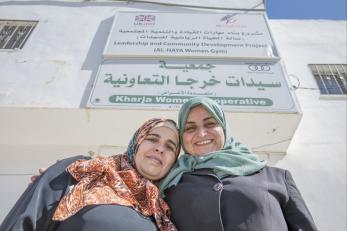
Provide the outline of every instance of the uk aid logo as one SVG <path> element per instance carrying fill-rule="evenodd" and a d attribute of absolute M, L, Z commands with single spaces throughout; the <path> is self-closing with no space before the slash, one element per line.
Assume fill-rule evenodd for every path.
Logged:
<path fill-rule="evenodd" d="M 137 15 L 135 16 L 134 25 L 139 26 L 153 26 L 155 25 L 155 21 L 156 19 L 155 15 Z"/>

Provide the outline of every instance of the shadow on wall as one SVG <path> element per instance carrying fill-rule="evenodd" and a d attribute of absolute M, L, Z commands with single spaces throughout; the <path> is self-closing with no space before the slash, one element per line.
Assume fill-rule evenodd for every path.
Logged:
<path fill-rule="evenodd" d="M 114 18 L 115 17 L 111 17 L 106 19 L 101 22 L 95 35 L 93 39 L 87 55 L 85 60 L 81 68 L 83 70 L 92 70 L 92 73 L 88 83 L 84 91 L 80 105 L 80 108 L 84 108 L 86 105 L 93 86 L 93 84 L 97 75 L 98 69 L 103 60 L 102 56 L 104 48 L 106 44 L 109 32 L 110 32 Z"/>
<path fill-rule="evenodd" d="M 103 61 L 103 53 L 114 18 L 113 16 L 102 21 L 99 26 L 95 34 L 89 49 L 88 53 L 84 62 L 82 65 L 81 70 L 87 70 L 92 71 L 90 78 L 84 90 L 81 101 L 79 107 L 81 108 L 85 108 L 92 90 L 93 85 L 97 76 L 98 70 L 100 65 Z M 98 7 L 105 7 L 120 8 L 124 7 L 130 9 L 146 11 L 166 11 L 170 12 L 178 9 L 182 12 L 199 12 L 198 10 L 192 9 L 186 9 L 181 7 L 177 7 L 153 4 L 143 3 L 138 3 L 126 1 L 121 2 L 88 2 L 90 1 L 82 2 L 54 1 L 22 1 L 24 0 L 2 2 L 0 1 L 0 6 L 13 5 L 17 5 L 21 6 L 25 5 L 30 6 L 42 6 L 40 5 L 49 6 L 53 6 L 70 7 L 79 8 L 95 6 Z"/>
<path fill-rule="evenodd" d="M 108 7 L 120 8 L 124 7 L 126 8 L 137 10 L 148 11 L 152 11 L 171 12 L 179 9 L 180 13 L 191 13 L 202 12 L 198 9 L 194 9 L 181 7 L 177 6 L 177 7 L 158 3 L 134 2 L 125 1 L 115 2 L 91 2 L 87 1 L 83 2 L 54 1 L 10 1 L 1 3 L 1 0 L 0 1 L 0 5 L 26 5 L 30 6 L 35 5 L 58 6 L 69 7 L 91 7 L 89 6 Z M 81 101 L 79 107 L 81 108 L 85 108 L 92 90 L 98 71 L 100 65 L 103 61 L 103 53 L 114 18 L 113 16 L 102 21 L 99 26 L 90 46 L 88 53 L 84 62 L 82 65 L 81 70 L 87 70 L 92 71 L 90 78 L 84 90 Z"/>

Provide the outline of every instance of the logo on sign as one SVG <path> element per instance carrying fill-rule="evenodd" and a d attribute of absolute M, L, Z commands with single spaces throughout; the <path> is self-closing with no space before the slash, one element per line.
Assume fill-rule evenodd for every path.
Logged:
<path fill-rule="evenodd" d="M 134 25 L 145 26 L 151 26 L 155 25 L 155 15 L 136 15 L 135 18 Z"/>
<path fill-rule="evenodd" d="M 221 19 L 222 22 L 225 22 L 225 24 L 231 24 L 237 21 L 236 17 L 235 19 L 236 14 L 229 14 L 227 15 L 222 18 Z"/>
<path fill-rule="evenodd" d="M 252 71 L 270 71 L 271 69 L 270 65 L 266 64 L 250 64 L 249 66 L 248 64 L 248 69 Z"/>
<path fill-rule="evenodd" d="M 219 23 L 216 24 L 217 27 L 234 28 L 245 28 L 248 26 L 243 24 L 245 23 L 242 23 L 242 20 L 238 20 L 238 13 L 234 13 L 232 14 L 228 14 L 219 19 Z"/>

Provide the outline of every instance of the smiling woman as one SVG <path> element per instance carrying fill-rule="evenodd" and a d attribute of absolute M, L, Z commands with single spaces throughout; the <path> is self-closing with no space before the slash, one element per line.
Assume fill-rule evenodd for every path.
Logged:
<path fill-rule="evenodd" d="M 239 231 L 243 230 L 254 231 L 286 231 L 290 230 L 297 231 L 301 230 L 310 231 L 317 230 L 309 211 L 306 206 L 302 197 L 293 180 L 289 171 L 273 167 L 266 166 L 266 162 L 259 161 L 257 156 L 240 143 L 235 141 L 228 128 L 224 112 L 216 102 L 208 98 L 198 97 L 187 101 L 181 108 L 179 115 L 180 136 L 184 151 L 168 175 L 160 182 L 160 188 L 165 194 L 172 213 L 171 218 L 178 230 L 201 231 Z"/>
<path fill-rule="evenodd" d="M 167 205 L 159 196 L 159 192 L 156 183 L 167 174 L 177 157 L 180 150 L 177 126 L 174 121 L 166 119 L 151 119 L 144 123 L 133 136 L 125 153 L 108 157 L 97 157 L 92 159 L 81 156 L 65 159 L 52 166 L 33 183 L 26 190 L 0 226 L 0 231 L 31 231 L 35 230 L 62 231 L 73 231 L 77 230 L 88 231 L 107 231 L 116 230 L 139 231 L 149 231 L 153 230 L 172 231 L 177 230 L 168 217 L 169 209 Z"/>
<path fill-rule="evenodd" d="M 216 120 L 203 106 L 197 106 L 190 111 L 184 130 L 183 136 L 184 150 L 192 155 L 202 155 L 216 150 L 220 150 L 224 146 L 225 140 L 223 129 Z"/>
<path fill-rule="evenodd" d="M 176 159 L 177 155 L 177 151 L 179 148 L 178 143 L 178 139 L 179 141 L 177 130 L 172 123 L 168 122 L 163 122 L 152 129 L 139 146 L 137 153 L 135 157 L 135 162 L 136 168 L 141 175 L 150 179 L 154 180 L 158 180 L 164 177 L 168 172 L 172 166 Z"/>

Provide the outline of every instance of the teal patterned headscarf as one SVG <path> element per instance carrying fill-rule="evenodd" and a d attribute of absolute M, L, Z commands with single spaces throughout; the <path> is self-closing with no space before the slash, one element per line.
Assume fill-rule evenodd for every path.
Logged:
<path fill-rule="evenodd" d="M 259 171 L 266 166 L 266 161 L 259 161 L 256 155 L 248 150 L 245 146 L 240 143 L 235 141 L 232 136 L 223 111 L 217 103 L 211 99 L 204 97 L 197 97 L 191 99 L 182 105 L 179 114 L 178 122 L 180 131 L 180 137 L 184 152 L 179 158 L 167 176 L 160 181 L 159 188 L 163 196 L 164 190 L 178 183 L 184 173 L 188 172 L 192 172 L 196 169 L 208 168 L 213 170 L 220 179 L 226 176 L 238 176 L 249 175 Z M 208 153 L 206 155 L 194 156 L 186 152 L 182 139 L 185 126 L 189 113 L 194 107 L 202 105 L 217 121 L 222 126 L 225 136 L 225 140 L 224 147 L 220 150 Z"/>

